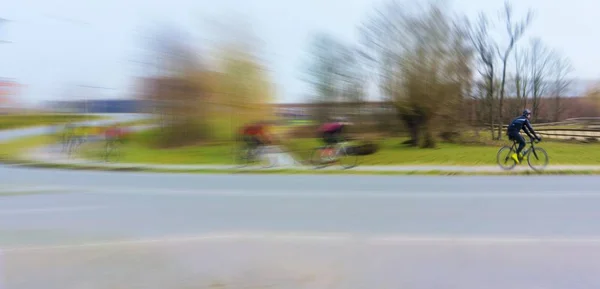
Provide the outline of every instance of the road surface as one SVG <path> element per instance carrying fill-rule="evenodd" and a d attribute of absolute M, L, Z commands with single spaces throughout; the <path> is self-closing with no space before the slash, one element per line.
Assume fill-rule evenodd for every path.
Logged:
<path fill-rule="evenodd" d="M 216 175 L 178 175 L 45 170 L 0 167 L 5 196 L 0 197 L 0 247 L 4 247 L 5 288 L 65 288 L 191 288 L 207 288 L 214 283 L 224 283 L 230 288 L 263 288 L 268 285 L 278 288 L 597 288 L 600 282 L 596 277 L 600 270 L 600 194 L 596 189 L 600 180 L 594 177 L 443 177 Z"/>

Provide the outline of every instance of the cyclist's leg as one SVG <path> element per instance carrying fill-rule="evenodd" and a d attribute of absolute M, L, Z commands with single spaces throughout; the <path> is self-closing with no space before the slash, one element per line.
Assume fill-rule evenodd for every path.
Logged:
<path fill-rule="evenodd" d="M 341 126 L 340 128 L 336 130 L 333 134 L 334 135 L 335 143 L 337 144 L 341 142 L 344 142 L 346 139 L 343 134 Z"/>
<path fill-rule="evenodd" d="M 332 145 L 334 144 L 334 140 L 332 136 L 331 132 L 323 132 L 321 138 L 322 142 L 324 143 L 325 147 L 322 152 L 322 156 L 328 157 L 331 155 L 332 149 Z"/>
<path fill-rule="evenodd" d="M 520 133 L 516 135 L 515 134 L 515 138 L 519 145 L 516 152 L 520 157 L 521 155 L 521 153 L 524 148 L 525 148 L 526 144 L 525 140 L 521 134 Z"/>
<path fill-rule="evenodd" d="M 248 137 L 247 135 L 247 145 L 249 149 L 249 153 L 250 153 L 253 158 L 261 147 L 261 142 L 259 138 L 257 136 L 253 135 L 249 135 Z"/>
<path fill-rule="evenodd" d="M 514 132 L 507 135 L 509 136 L 509 140 L 513 141 L 518 142 L 520 143 L 519 138 L 520 136 L 522 138 L 519 133 L 514 133 Z M 511 158 L 517 163 L 520 163 L 520 155 L 518 154 L 519 150 L 518 150 L 511 154 Z"/>
<path fill-rule="evenodd" d="M 242 135 L 242 139 L 245 147 L 245 149 L 249 150 L 253 150 L 254 149 L 254 145 L 255 143 L 253 141 L 252 136 L 248 135 Z"/>

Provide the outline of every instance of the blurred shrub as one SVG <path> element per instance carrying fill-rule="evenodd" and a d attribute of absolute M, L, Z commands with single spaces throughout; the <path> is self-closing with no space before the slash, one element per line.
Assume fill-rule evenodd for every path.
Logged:
<path fill-rule="evenodd" d="M 145 97 L 153 101 L 155 110 L 161 115 L 161 129 L 154 132 L 153 140 L 147 139 L 150 143 L 160 147 L 175 147 L 196 144 L 202 142 L 221 140 L 232 140 L 239 128 L 246 123 L 254 121 L 273 118 L 274 114 L 272 107 L 268 104 L 271 100 L 272 91 L 266 73 L 260 64 L 249 55 L 229 49 L 222 57 L 217 70 L 208 70 L 199 65 L 175 75 L 151 80 L 151 89 L 147 89 Z"/>
<path fill-rule="evenodd" d="M 349 152 L 349 154 L 356 155 L 368 155 L 376 153 L 379 149 L 380 148 L 378 144 L 373 141 L 361 141 L 356 145 L 352 146 Z"/>

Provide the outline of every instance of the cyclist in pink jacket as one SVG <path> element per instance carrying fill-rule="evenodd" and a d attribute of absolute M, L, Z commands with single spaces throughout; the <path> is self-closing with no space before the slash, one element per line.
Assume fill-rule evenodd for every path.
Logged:
<path fill-rule="evenodd" d="M 323 142 L 332 149 L 337 144 L 345 140 L 343 134 L 344 130 L 347 126 L 351 124 L 345 118 L 339 117 L 341 118 L 333 118 L 332 121 L 324 124 L 319 128 L 319 132 Z"/>

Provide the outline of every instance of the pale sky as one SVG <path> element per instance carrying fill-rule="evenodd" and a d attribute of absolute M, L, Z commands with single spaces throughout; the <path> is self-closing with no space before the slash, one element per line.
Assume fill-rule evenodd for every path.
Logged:
<path fill-rule="evenodd" d="M 139 33 L 157 23 L 169 23 L 191 34 L 196 45 L 207 44 L 207 39 L 216 37 L 205 20 L 218 19 L 225 21 L 230 18 L 241 19 L 252 24 L 249 28 L 264 41 L 264 56 L 276 86 L 279 102 L 299 102 L 308 92 L 308 86 L 300 79 L 302 66 L 311 35 L 322 30 L 350 43 L 358 38 L 356 28 L 382 0 L 222 0 L 218 1 L 200 0 L 140 1 L 103 0 L 91 1 L 59 0 L 8 0 L 1 4 L 0 17 L 12 20 L 0 29 L 0 39 L 13 42 L 9 44 L 0 44 L 0 77 L 13 78 L 28 85 L 21 98 L 28 102 L 56 99 L 68 88 L 78 84 L 111 88 L 107 89 L 92 89 L 93 97 L 126 97 L 132 94 L 132 77 L 141 74 L 141 67 L 130 61 L 140 57 L 142 46 Z M 570 58 L 575 69 L 573 76 L 586 79 L 600 79 L 600 38 L 596 37 L 600 22 L 600 1 L 594 0 L 555 1 L 551 0 L 522 0 L 512 2 L 518 15 L 524 15 L 526 8 L 532 8 L 536 15 L 525 41 L 532 36 L 540 37 L 547 45 L 560 51 Z M 454 0 L 449 3 L 453 9 L 472 17 L 482 10 L 494 17 L 503 4 L 503 0 Z"/>

